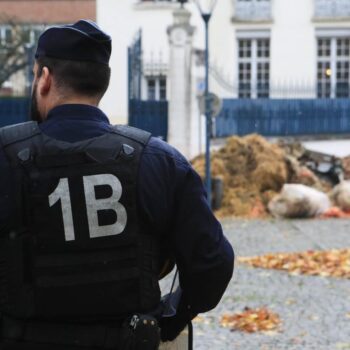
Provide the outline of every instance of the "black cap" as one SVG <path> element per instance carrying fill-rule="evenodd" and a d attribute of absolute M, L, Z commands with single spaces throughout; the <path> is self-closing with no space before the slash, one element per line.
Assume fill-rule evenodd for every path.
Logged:
<path fill-rule="evenodd" d="M 35 58 L 44 57 L 48 57 L 65 60 L 81 61 L 94 62 L 108 65 L 111 53 L 111 37 L 100 29 L 95 22 L 87 20 L 81 20 L 72 25 L 65 25 L 52 27 L 43 32 L 39 38 Z"/>

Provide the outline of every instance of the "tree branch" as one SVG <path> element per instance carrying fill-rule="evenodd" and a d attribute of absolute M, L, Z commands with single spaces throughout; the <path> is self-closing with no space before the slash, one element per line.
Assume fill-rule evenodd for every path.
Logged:
<path fill-rule="evenodd" d="M 25 27 L 19 23 L 13 18 L 9 18 L 4 16 L 0 16 L 0 26 L 6 25 L 11 31 L 11 42 L 5 42 L 0 39 L 0 87 L 14 74 L 24 69 L 28 66 L 29 62 L 29 56 L 27 47 L 28 43 L 28 33 L 31 29 L 30 25 Z"/>

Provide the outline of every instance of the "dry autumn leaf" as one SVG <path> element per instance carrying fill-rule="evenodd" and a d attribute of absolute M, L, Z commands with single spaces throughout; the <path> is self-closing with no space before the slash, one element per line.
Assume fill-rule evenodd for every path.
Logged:
<path fill-rule="evenodd" d="M 192 321 L 194 323 L 204 323 L 205 320 L 204 317 L 200 316 L 195 317 Z"/>
<path fill-rule="evenodd" d="M 244 312 L 238 313 L 232 315 L 226 314 L 222 316 L 221 322 L 221 326 L 230 328 L 233 330 L 237 330 L 249 333 L 258 332 L 269 332 L 278 329 L 281 323 L 280 319 L 278 315 L 270 311 L 266 308 L 262 308 L 254 309 L 246 308 Z"/>
<path fill-rule="evenodd" d="M 284 270 L 294 274 L 317 275 L 327 277 L 350 278 L 350 249 L 344 249 L 340 250 L 318 251 L 311 251 L 296 253 L 285 253 L 269 254 L 261 256 L 238 258 L 239 262 L 245 263 L 258 268 L 273 269 Z"/>

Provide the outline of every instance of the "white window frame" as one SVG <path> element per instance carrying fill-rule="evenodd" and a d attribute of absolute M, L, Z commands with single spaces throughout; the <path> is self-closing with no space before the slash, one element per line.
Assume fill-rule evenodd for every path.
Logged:
<path fill-rule="evenodd" d="M 173 9 L 179 6 L 179 4 L 177 0 L 135 0 L 134 5 L 133 5 L 135 10 L 151 10 L 156 8 L 157 9 Z"/>
<path fill-rule="evenodd" d="M 168 85 L 167 87 L 168 81 L 167 76 L 162 74 L 158 74 L 160 75 L 146 75 L 144 78 L 145 95 L 143 96 L 145 100 L 150 101 L 165 101 L 167 100 L 168 90 Z M 149 80 L 151 79 L 155 80 L 155 99 L 152 99 L 152 100 L 148 98 L 149 94 L 148 89 L 148 80 Z M 161 99 L 160 88 L 160 82 L 163 78 L 165 81 L 166 90 L 166 94 L 165 99 Z"/>
<path fill-rule="evenodd" d="M 237 79 L 238 83 L 238 96 L 240 95 L 239 78 L 240 73 L 239 66 L 240 63 L 251 63 L 251 78 L 250 82 L 251 86 L 250 95 L 249 99 L 254 99 L 261 98 L 258 95 L 258 63 L 267 63 L 271 64 L 271 44 L 270 31 L 263 30 L 261 31 L 240 31 L 236 33 L 237 43 L 237 60 L 238 64 L 237 71 L 238 75 Z M 251 41 L 251 57 L 247 58 L 243 58 L 239 57 L 239 41 L 246 40 Z M 269 40 L 269 46 L 270 54 L 268 58 L 264 57 L 258 57 L 258 40 Z M 268 92 L 269 96 L 264 98 L 270 98 L 270 88 Z M 269 66 L 269 73 L 271 70 L 271 66 Z"/>
<path fill-rule="evenodd" d="M 252 21 L 267 20 L 271 20 L 271 16 L 272 16 L 271 12 L 272 0 L 235 0 L 235 17 L 239 20 Z"/>
<path fill-rule="evenodd" d="M 350 4 L 348 0 L 314 0 L 315 12 L 315 17 L 318 18 L 346 18 L 350 17 Z"/>
<path fill-rule="evenodd" d="M 317 68 L 319 62 L 325 62 L 329 61 L 330 63 L 331 74 L 330 79 L 331 86 L 330 89 L 330 96 L 324 97 L 325 98 L 337 98 L 337 62 L 349 62 L 350 66 L 350 54 L 348 60 L 346 61 L 342 58 L 338 57 L 337 52 L 337 39 L 350 39 L 350 29 L 330 29 L 316 29 L 316 46 L 318 52 L 318 40 L 322 39 L 326 39 L 331 41 L 330 50 L 330 57 L 328 58 L 319 57 L 317 51 L 316 56 L 316 62 Z M 317 88 L 316 94 L 318 97 L 318 75 L 316 77 L 316 90 Z M 349 90 L 350 88 L 350 70 L 349 72 Z M 318 69 L 317 70 L 316 74 L 318 74 Z"/>

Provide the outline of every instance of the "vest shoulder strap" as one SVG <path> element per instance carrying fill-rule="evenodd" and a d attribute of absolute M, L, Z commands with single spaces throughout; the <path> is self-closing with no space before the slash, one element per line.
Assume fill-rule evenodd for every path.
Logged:
<path fill-rule="evenodd" d="M 115 125 L 117 126 L 113 126 L 113 132 L 122 136 L 132 139 L 132 140 L 142 144 L 143 146 L 147 145 L 148 142 L 151 137 L 151 133 L 148 132 L 140 129 L 129 126 L 121 125 Z"/>
<path fill-rule="evenodd" d="M 17 142 L 23 141 L 41 133 L 37 122 L 31 121 L 32 122 L 27 122 L 19 124 L 4 127 L 0 129 L 0 141 L 3 147 L 5 147 Z"/>

